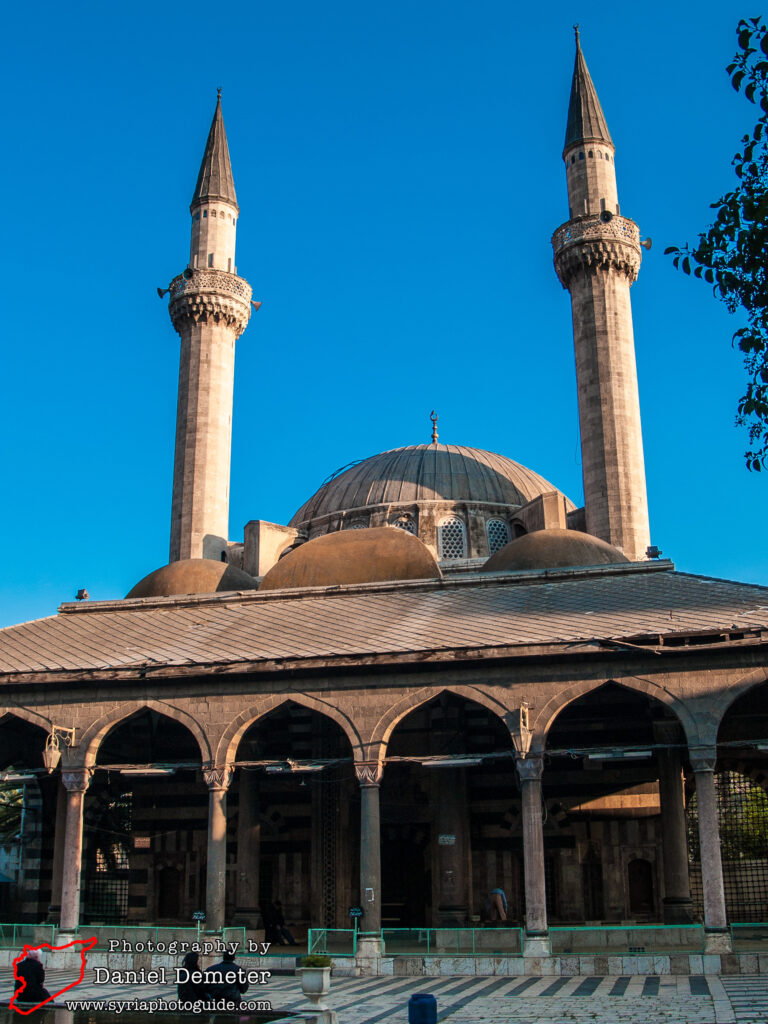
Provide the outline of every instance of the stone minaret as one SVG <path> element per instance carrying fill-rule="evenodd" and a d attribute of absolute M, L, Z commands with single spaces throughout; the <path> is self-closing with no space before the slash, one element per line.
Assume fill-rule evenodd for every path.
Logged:
<path fill-rule="evenodd" d="M 638 225 L 620 215 L 614 161 L 615 149 L 580 46 L 576 29 L 576 51 L 564 151 L 570 218 L 553 236 L 556 271 L 563 286 L 571 293 L 587 531 L 621 549 L 631 561 L 645 558 L 650 539 L 633 330 L 629 290 L 637 276 L 642 256 Z"/>
<path fill-rule="evenodd" d="M 236 274 L 235 253 L 236 227 L 239 213 L 223 119 L 219 94 L 191 206 L 191 247 L 188 268 L 170 284 L 170 316 L 181 341 L 171 525 L 170 561 L 191 558 L 219 559 L 227 544 L 235 342 L 246 327 L 251 313 L 251 287 Z"/>

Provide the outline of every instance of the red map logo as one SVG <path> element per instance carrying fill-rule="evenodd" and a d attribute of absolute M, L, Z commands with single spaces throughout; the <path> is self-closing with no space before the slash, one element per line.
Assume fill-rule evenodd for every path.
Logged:
<path fill-rule="evenodd" d="M 89 939 L 76 940 L 61 946 L 52 946 L 48 943 L 43 943 L 37 946 L 24 945 L 22 953 L 13 961 L 14 979 L 21 982 L 20 987 L 15 991 L 10 1003 L 10 1007 L 20 1014 L 27 1015 L 32 1013 L 74 987 L 83 981 L 86 964 L 85 952 L 93 948 L 97 941 L 96 936 Z M 75 980 L 53 993 L 46 999 L 39 1003 L 23 1009 L 15 1004 L 18 999 L 24 1001 L 23 994 L 26 987 L 26 981 L 18 975 L 17 970 L 19 963 L 25 959 L 31 950 L 46 950 L 52 953 L 73 949 L 79 946 L 80 958 L 79 976 Z"/>

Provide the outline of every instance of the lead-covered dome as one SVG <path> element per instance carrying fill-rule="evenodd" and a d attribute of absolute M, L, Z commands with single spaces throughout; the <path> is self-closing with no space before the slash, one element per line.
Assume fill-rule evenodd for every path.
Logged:
<path fill-rule="evenodd" d="M 322 486 L 292 517 L 289 525 L 298 526 L 336 512 L 380 505 L 399 505 L 429 501 L 447 501 L 520 507 L 539 495 L 557 489 L 539 474 L 504 456 L 477 448 L 433 443 L 390 450 L 363 460 L 340 472 Z"/>
<path fill-rule="evenodd" d="M 301 545 L 287 554 L 263 577 L 259 590 L 267 590 L 409 580 L 439 579 L 441 574 L 437 563 L 423 543 L 403 530 L 387 527 L 330 533 Z"/>
<path fill-rule="evenodd" d="M 255 579 L 237 567 L 223 562 L 209 559 L 185 559 L 163 566 L 144 577 L 126 595 L 126 599 L 159 597 L 232 591 L 255 590 L 258 585 Z"/>
<path fill-rule="evenodd" d="M 533 532 L 512 541 L 492 556 L 483 567 L 483 571 L 515 571 L 625 563 L 629 561 L 620 550 L 601 539 L 577 530 L 550 528 Z"/>

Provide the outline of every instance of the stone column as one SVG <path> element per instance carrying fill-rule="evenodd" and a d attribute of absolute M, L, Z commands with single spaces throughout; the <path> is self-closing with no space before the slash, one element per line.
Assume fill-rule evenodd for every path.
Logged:
<path fill-rule="evenodd" d="M 53 923 L 59 923 L 61 910 L 63 870 L 66 833 L 66 822 L 68 798 L 67 790 L 60 780 L 55 780 L 56 790 L 56 801 L 51 892 L 51 903 L 49 907 L 49 920 Z"/>
<path fill-rule="evenodd" d="M 468 815 L 466 797 L 466 776 L 464 768 L 443 768 L 433 772 L 432 787 L 437 831 L 436 868 L 436 923 L 438 927 L 463 927 L 468 923 L 469 909 L 469 879 L 471 875 L 468 836 Z"/>
<path fill-rule="evenodd" d="M 356 762 L 355 770 L 361 793 L 360 874 L 360 903 L 364 915 L 360 923 L 357 960 L 361 973 L 378 973 L 378 959 L 381 953 L 381 849 L 380 826 L 380 786 L 383 770 L 381 762 Z"/>
<path fill-rule="evenodd" d="M 203 776 L 209 791 L 209 806 L 206 885 L 206 929 L 220 931 L 224 927 L 226 888 L 226 796 L 232 777 L 232 770 L 226 766 L 218 766 L 203 770 Z"/>
<path fill-rule="evenodd" d="M 657 742 L 668 745 L 657 752 L 659 778 L 664 886 L 663 915 L 665 924 L 689 924 L 693 921 L 690 892 L 681 752 L 671 747 L 682 739 L 680 730 L 676 723 L 654 723 L 654 734 Z"/>
<path fill-rule="evenodd" d="M 730 952 L 731 946 L 727 926 L 717 802 L 714 780 L 714 772 L 717 756 L 715 747 L 691 749 L 690 759 L 694 771 L 697 800 L 705 929 L 707 950 L 713 952 Z"/>
<path fill-rule="evenodd" d="M 60 927 L 63 932 L 74 930 L 79 924 L 81 875 L 82 868 L 84 796 L 90 782 L 90 770 L 86 768 L 79 768 L 62 771 L 62 781 L 67 793 L 65 843 L 62 870 Z"/>
<path fill-rule="evenodd" d="M 237 834 L 237 877 L 236 910 L 237 923 L 245 923 L 247 927 L 256 928 L 259 914 L 260 836 L 260 820 L 258 780 L 254 772 L 241 769 L 238 782 L 239 792 Z"/>
<path fill-rule="evenodd" d="M 526 908 L 526 921 L 524 954 L 529 955 L 548 955 L 546 897 L 542 810 L 542 779 L 543 761 L 541 757 L 528 757 L 515 761 L 521 785 L 524 865 Z"/>

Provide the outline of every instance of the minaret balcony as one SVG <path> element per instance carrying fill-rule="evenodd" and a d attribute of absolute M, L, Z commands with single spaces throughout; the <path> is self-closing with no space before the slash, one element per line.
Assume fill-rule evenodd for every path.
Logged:
<path fill-rule="evenodd" d="M 581 242 L 615 239 L 631 243 L 640 250 L 640 234 L 638 225 L 630 219 L 617 215 L 607 215 L 603 213 L 573 219 L 560 226 L 555 232 L 552 238 L 553 249 L 556 255 L 568 245 Z"/>
<path fill-rule="evenodd" d="M 230 326 L 238 338 L 250 319 L 252 289 L 246 281 L 236 275 L 221 270 L 188 268 L 181 274 L 174 278 L 169 287 L 170 297 L 169 311 L 175 327 L 180 333 L 185 322 L 216 324 Z"/>
<path fill-rule="evenodd" d="M 209 293 L 235 296 L 247 303 L 251 301 L 252 289 L 246 281 L 236 275 L 221 270 L 209 269 L 188 269 L 174 278 L 169 287 L 171 301 L 180 295 L 195 293 Z"/>

